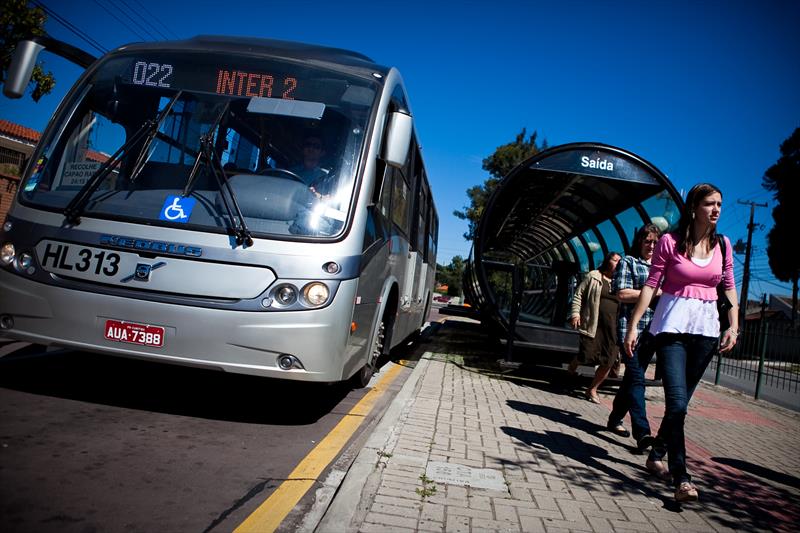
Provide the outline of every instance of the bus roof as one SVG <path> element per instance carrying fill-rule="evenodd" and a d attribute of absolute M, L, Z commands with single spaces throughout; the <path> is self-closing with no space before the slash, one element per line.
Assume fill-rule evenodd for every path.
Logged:
<path fill-rule="evenodd" d="M 206 52 L 211 51 L 258 55 L 270 57 L 317 61 L 332 66 L 345 67 L 349 70 L 370 74 L 376 72 L 384 75 L 390 71 L 388 67 L 379 65 L 365 55 L 350 50 L 289 41 L 259 38 L 212 35 L 200 35 L 186 40 L 133 43 L 119 47 L 116 51 L 161 50 L 168 48 L 178 51 L 197 51 Z"/>

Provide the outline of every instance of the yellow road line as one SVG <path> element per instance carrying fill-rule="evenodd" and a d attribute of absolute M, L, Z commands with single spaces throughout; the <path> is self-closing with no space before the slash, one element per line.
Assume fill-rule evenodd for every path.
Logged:
<path fill-rule="evenodd" d="M 296 467 L 285 481 L 249 516 L 235 529 L 235 533 L 264 533 L 274 531 L 313 485 L 328 465 L 333 461 L 361 424 L 376 402 L 404 367 L 400 364 L 392 366 L 367 393 Z"/>

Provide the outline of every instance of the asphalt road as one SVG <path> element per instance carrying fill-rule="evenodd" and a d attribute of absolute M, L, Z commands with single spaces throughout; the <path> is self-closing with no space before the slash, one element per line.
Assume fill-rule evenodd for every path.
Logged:
<path fill-rule="evenodd" d="M 68 351 L 47 353 L 35 346 L 0 357 L 0 532 L 178 531 L 231 531 L 251 514 L 366 392 L 342 386 L 301 384 Z"/>
<path fill-rule="evenodd" d="M 0 341 L 0 531 L 24 533 L 118 531 L 232 531 L 258 507 L 367 392 L 340 385 L 303 384 L 125 359 L 69 350 L 47 352 L 40 346 Z M 344 463 L 400 388 L 411 370 L 406 369 L 388 390 L 338 460 Z M 315 505 L 313 491 L 309 491 L 280 528 L 293 529 Z M 419 342 L 394 350 L 390 359 L 415 359 L 425 350 Z M 428 318 L 433 323 L 443 318 L 435 302 Z"/>

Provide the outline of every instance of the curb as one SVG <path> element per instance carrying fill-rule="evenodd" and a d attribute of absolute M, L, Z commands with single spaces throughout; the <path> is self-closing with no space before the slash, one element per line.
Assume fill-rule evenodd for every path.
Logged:
<path fill-rule="evenodd" d="M 421 377 L 428 365 L 431 352 L 424 352 L 413 371 L 389 406 L 366 442 L 344 475 L 344 479 L 331 473 L 340 482 L 332 501 L 316 525 L 303 524 L 302 531 L 316 531 L 322 533 L 330 531 L 356 532 L 364 519 L 380 483 L 381 470 L 375 467 L 380 460 L 379 451 L 392 448 L 397 437 L 398 422 L 408 406 L 414 399 L 414 394 Z"/>

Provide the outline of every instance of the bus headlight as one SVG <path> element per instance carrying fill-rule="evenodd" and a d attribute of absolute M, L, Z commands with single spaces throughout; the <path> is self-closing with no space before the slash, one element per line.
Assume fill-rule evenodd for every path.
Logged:
<path fill-rule="evenodd" d="M 313 307 L 318 307 L 323 305 L 327 302 L 330 295 L 330 291 L 326 285 L 320 282 L 312 282 L 305 286 L 302 293 L 304 299 L 307 304 Z"/>
<path fill-rule="evenodd" d="M 286 284 L 284 285 L 278 286 L 274 292 L 274 301 L 281 306 L 289 306 L 293 304 L 297 299 L 297 291 L 294 286 Z"/>
<path fill-rule="evenodd" d="M 13 263 L 15 256 L 15 246 L 9 242 L 4 244 L 0 249 L 0 263 L 5 266 L 11 265 Z"/>

